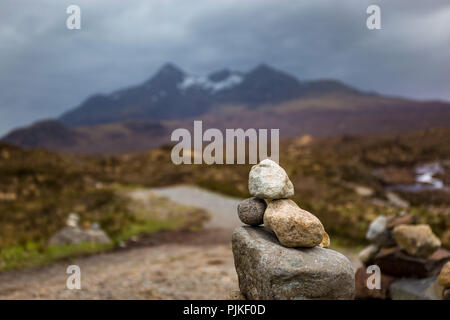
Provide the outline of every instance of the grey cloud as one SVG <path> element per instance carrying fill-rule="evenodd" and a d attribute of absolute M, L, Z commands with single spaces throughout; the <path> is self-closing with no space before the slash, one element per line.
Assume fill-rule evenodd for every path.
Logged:
<path fill-rule="evenodd" d="M 166 61 L 174 62 L 188 72 L 205 73 L 224 67 L 245 71 L 262 61 L 296 75 L 299 79 L 336 78 L 362 89 L 378 91 L 387 94 L 424 98 L 450 99 L 450 73 L 444 71 L 449 68 L 450 36 L 450 4 L 447 0 L 426 1 L 420 0 L 397 1 L 313 0 L 240 0 L 198 0 L 194 2 L 182 0 L 129 0 L 77 1 L 82 10 L 82 31 L 70 31 L 65 28 L 65 9 L 73 1 L 33 0 L 22 1 L 19 8 L 17 1 L 7 0 L 0 4 L 0 107 L 0 135 L 14 127 L 47 117 L 54 117 L 75 106 L 90 94 L 109 91 L 143 81 L 150 76 Z M 366 7 L 374 3 L 381 5 L 383 30 L 370 32 L 365 26 Z"/>

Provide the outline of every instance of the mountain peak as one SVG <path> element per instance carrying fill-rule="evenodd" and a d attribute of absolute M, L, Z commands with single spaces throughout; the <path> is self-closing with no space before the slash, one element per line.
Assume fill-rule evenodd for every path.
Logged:
<path fill-rule="evenodd" d="M 159 70 L 158 73 L 180 73 L 184 74 L 183 70 L 176 65 L 172 63 L 168 62 L 169 63 L 165 63 Z"/>
<path fill-rule="evenodd" d="M 273 81 L 278 81 L 289 82 L 292 84 L 298 85 L 299 81 L 293 76 L 283 71 L 277 69 L 264 63 L 261 63 L 249 71 L 246 75 L 250 78 L 257 78 L 255 79 L 263 78 L 270 79 Z"/>
<path fill-rule="evenodd" d="M 174 64 L 170 63 L 165 63 L 158 71 L 150 80 L 151 81 L 156 80 L 154 79 L 171 80 L 177 82 L 181 81 L 185 75 L 184 71 L 180 68 Z"/>
<path fill-rule="evenodd" d="M 264 63 L 261 63 L 259 64 L 251 70 L 250 71 L 249 73 L 260 73 L 265 72 L 263 73 L 272 72 L 279 72 L 279 71 L 272 67 Z"/>

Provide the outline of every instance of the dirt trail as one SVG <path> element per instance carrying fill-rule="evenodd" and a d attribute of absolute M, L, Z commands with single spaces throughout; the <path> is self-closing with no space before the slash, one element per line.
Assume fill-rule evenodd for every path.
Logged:
<path fill-rule="evenodd" d="M 62 262 L 40 268 L 0 273 L 0 299 L 227 299 L 238 287 L 236 274 L 234 267 L 230 241 L 232 229 L 240 224 L 235 210 L 240 199 L 231 198 L 190 186 L 176 186 L 149 190 L 138 189 L 134 196 L 144 201 L 151 192 L 168 197 L 173 201 L 186 205 L 190 205 L 205 209 L 211 213 L 212 218 L 204 230 L 193 233 L 185 232 L 163 232 L 145 238 L 135 244 L 130 244 L 128 248 L 81 258 L 72 261 Z M 70 290 L 66 288 L 66 267 L 73 264 L 80 266 L 82 290 Z M 347 254 L 352 261 L 356 264 L 353 254 Z"/>
<path fill-rule="evenodd" d="M 237 206 L 241 200 L 241 199 L 229 197 L 193 186 L 185 185 L 181 185 L 177 186 L 152 189 L 156 194 L 164 196 L 175 202 L 204 209 L 212 214 L 212 218 L 204 228 L 219 228 L 232 230 L 242 224 L 237 215 Z"/>
<path fill-rule="evenodd" d="M 0 274 L 0 299 L 226 299 L 232 291 L 237 289 L 237 281 L 232 258 L 230 245 L 221 241 L 209 241 L 213 235 L 223 239 L 227 238 L 227 234 L 223 235 L 220 230 L 212 230 L 208 233 L 202 230 L 191 239 L 179 239 L 166 244 L 133 248 L 95 255 L 78 259 L 72 262 L 60 263 L 45 267 L 31 270 L 9 272 Z M 81 290 L 67 290 L 66 285 L 66 267 L 74 263 L 81 268 Z"/>

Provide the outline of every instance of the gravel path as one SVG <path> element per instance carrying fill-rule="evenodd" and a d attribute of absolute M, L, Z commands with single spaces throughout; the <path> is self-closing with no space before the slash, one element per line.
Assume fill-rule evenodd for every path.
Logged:
<path fill-rule="evenodd" d="M 46 267 L 30 270 L 14 271 L 0 274 L 0 299 L 226 299 L 237 287 L 237 278 L 234 268 L 230 243 L 208 242 L 209 235 L 200 231 L 192 241 L 183 239 L 184 244 L 174 243 L 118 251 L 81 258 L 73 262 L 57 263 Z M 70 290 L 66 288 L 66 269 L 71 263 L 79 266 L 81 270 L 81 290 Z M 221 234 L 221 230 L 212 230 L 216 234 Z"/>
<path fill-rule="evenodd" d="M 212 218 L 204 228 L 220 228 L 232 230 L 238 226 L 242 225 L 237 215 L 237 206 L 241 200 L 241 199 L 229 197 L 199 188 L 194 186 L 181 185 L 177 186 L 152 189 L 152 191 L 159 195 L 167 197 L 175 202 L 193 206 L 207 210 L 212 214 Z"/>

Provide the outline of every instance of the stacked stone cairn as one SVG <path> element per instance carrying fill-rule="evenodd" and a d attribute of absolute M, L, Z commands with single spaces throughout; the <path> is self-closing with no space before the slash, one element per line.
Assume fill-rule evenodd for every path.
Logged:
<path fill-rule="evenodd" d="M 240 293 L 247 299 L 353 299 L 355 281 L 353 268 L 349 260 L 341 254 L 328 248 L 330 244 L 330 239 L 321 222 L 317 217 L 307 211 L 302 209 L 293 201 L 288 199 L 294 195 L 294 187 L 284 169 L 270 159 L 266 159 L 252 167 L 249 176 L 249 192 L 253 197 L 242 201 L 238 206 L 238 215 L 241 221 L 248 226 L 236 227 L 232 237 L 232 245 L 234 260 L 239 282 Z"/>
<path fill-rule="evenodd" d="M 78 215 L 74 213 L 70 213 L 66 222 L 66 227 L 65 227 L 52 236 L 48 242 L 48 246 L 74 245 L 84 243 L 89 243 L 106 244 L 111 243 L 111 239 L 108 236 L 100 227 L 97 222 L 92 225 L 88 224 L 83 227 L 79 227 L 78 224 L 80 219 Z"/>
<path fill-rule="evenodd" d="M 417 216 L 404 212 L 397 216 L 380 216 L 373 221 L 369 227 L 366 237 L 372 244 L 360 252 L 359 257 L 364 266 L 357 270 L 355 277 L 356 299 L 382 299 L 405 300 L 432 300 L 449 299 L 450 290 L 444 288 L 450 287 L 450 252 L 442 248 L 440 239 L 433 233 L 431 227 L 425 224 L 418 224 Z M 367 283 L 368 278 L 372 276 L 372 271 L 368 272 L 367 267 L 371 265 L 379 266 L 381 273 L 381 289 L 370 289 Z M 441 271 L 441 277 L 437 278 Z"/>

